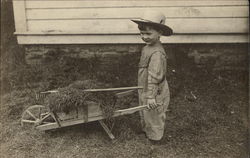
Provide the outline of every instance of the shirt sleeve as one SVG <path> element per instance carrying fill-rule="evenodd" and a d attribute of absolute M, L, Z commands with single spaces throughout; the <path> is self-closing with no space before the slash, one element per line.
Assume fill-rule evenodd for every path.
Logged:
<path fill-rule="evenodd" d="M 164 55 L 160 52 L 155 52 L 151 57 L 148 68 L 148 83 L 147 98 L 150 99 L 155 98 L 157 94 L 159 86 L 159 83 L 163 80 L 165 76 L 166 66 L 166 59 Z"/>

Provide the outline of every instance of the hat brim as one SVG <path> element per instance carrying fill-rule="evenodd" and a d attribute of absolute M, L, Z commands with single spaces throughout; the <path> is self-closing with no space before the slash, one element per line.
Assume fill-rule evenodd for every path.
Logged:
<path fill-rule="evenodd" d="M 171 36 L 173 33 L 172 27 L 171 29 L 169 26 L 162 24 L 152 22 L 147 20 L 141 19 L 132 19 L 131 21 L 135 22 L 137 24 L 147 24 L 152 25 L 157 27 L 162 31 L 162 35 L 167 36 Z"/>

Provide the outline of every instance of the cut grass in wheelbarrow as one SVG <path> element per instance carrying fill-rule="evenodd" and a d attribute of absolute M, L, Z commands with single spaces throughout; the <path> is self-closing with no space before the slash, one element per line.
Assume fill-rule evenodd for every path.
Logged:
<path fill-rule="evenodd" d="M 115 88 L 93 89 L 85 89 L 86 82 L 78 82 L 76 85 L 72 84 L 66 87 L 51 91 L 41 92 L 41 94 L 45 94 L 45 106 L 48 110 L 48 114 L 42 113 L 44 116 L 40 115 L 36 117 L 31 113 L 30 109 L 35 109 L 39 111 L 42 107 L 42 105 L 33 106 L 27 109 L 23 114 L 27 114 L 32 118 L 29 120 L 22 117 L 22 123 L 33 123 L 36 128 L 42 130 L 48 130 L 79 124 L 94 121 L 99 121 L 101 125 L 112 140 L 114 137 L 109 129 L 113 127 L 111 122 L 112 127 L 108 127 L 103 121 L 104 120 L 112 121 L 113 117 L 129 114 L 131 114 L 137 111 L 147 108 L 147 106 L 138 106 L 132 107 L 128 104 L 135 98 L 130 96 L 129 100 L 129 95 L 133 94 L 133 91 L 138 89 L 141 87 L 125 87 Z M 53 122 L 44 122 L 48 118 L 53 118 Z M 100 85 L 100 83 L 97 84 Z M 119 105 L 116 104 L 119 103 Z"/>

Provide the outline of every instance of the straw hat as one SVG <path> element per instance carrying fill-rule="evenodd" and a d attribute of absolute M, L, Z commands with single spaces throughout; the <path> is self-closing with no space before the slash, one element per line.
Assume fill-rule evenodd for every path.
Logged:
<path fill-rule="evenodd" d="M 137 24 L 148 24 L 158 27 L 163 32 L 162 35 L 167 36 L 169 36 L 173 34 L 173 30 L 169 27 L 165 25 L 165 21 L 166 19 L 165 15 L 160 12 L 154 11 L 147 11 L 146 13 L 145 11 L 143 18 L 137 19 L 133 19 L 131 20 Z"/>

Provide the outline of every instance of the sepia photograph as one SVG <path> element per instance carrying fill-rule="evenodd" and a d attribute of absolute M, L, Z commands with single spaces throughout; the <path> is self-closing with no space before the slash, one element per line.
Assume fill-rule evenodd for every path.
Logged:
<path fill-rule="evenodd" d="M 1 0 L 1 23 L 0 90 L 0 158 L 7 158 L 250 158 L 249 88 L 249 0 L 243 0 Z"/>

